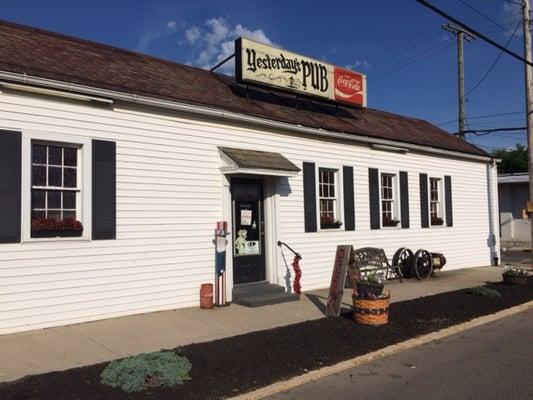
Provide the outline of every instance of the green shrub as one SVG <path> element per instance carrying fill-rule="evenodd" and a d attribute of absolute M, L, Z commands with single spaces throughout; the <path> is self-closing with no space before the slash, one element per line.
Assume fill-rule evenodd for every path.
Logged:
<path fill-rule="evenodd" d="M 128 393 L 140 391 L 147 387 L 163 386 L 170 387 L 180 384 L 187 380 L 191 380 L 189 374 L 192 366 L 188 359 L 171 352 L 156 352 L 140 354 L 120 360 L 112 361 L 104 370 L 101 374 L 101 383 L 117 388 L 120 388 Z"/>
<path fill-rule="evenodd" d="M 483 297 L 494 298 L 500 298 L 501 296 L 500 292 L 494 289 L 482 286 L 478 286 L 480 287 L 475 287 L 470 289 L 468 292 L 470 294 Z"/>

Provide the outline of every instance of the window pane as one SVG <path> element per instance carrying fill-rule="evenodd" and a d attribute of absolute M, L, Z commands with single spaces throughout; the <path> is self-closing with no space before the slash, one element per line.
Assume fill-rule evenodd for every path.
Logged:
<path fill-rule="evenodd" d="M 67 219 L 69 218 L 76 219 L 76 212 L 74 211 L 64 211 L 63 214 L 63 219 Z"/>
<path fill-rule="evenodd" d="M 44 219 L 46 216 L 45 211 L 39 211 L 33 210 L 32 213 L 32 220 L 37 219 Z"/>
<path fill-rule="evenodd" d="M 60 167 L 48 167 L 48 186 L 61 187 L 62 185 L 62 179 L 61 172 L 62 168 Z"/>
<path fill-rule="evenodd" d="M 46 186 L 46 167 L 42 166 L 33 166 L 32 169 L 32 185 L 35 186 Z"/>
<path fill-rule="evenodd" d="M 50 209 L 60 209 L 61 207 L 61 192 L 59 191 L 48 191 L 48 201 L 47 208 Z"/>
<path fill-rule="evenodd" d="M 49 153 L 48 164 L 51 165 L 62 165 L 62 147 L 50 146 L 47 148 L 49 149 Z"/>
<path fill-rule="evenodd" d="M 73 148 L 69 148 L 68 147 L 64 148 L 64 165 L 67 166 L 77 166 L 77 149 Z"/>
<path fill-rule="evenodd" d="M 71 188 L 76 187 L 77 180 L 76 177 L 76 169 L 74 168 L 64 168 L 64 187 L 69 187 Z"/>
<path fill-rule="evenodd" d="M 32 162 L 35 163 L 42 164 L 46 164 L 46 146 L 42 145 L 33 145 L 32 148 Z"/>
<path fill-rule="evenodd" d="M 61 220 L 61 211 L 57 210 L 50 211 L 49 209 L 48 213 L 47 218 L 57 220 Z"/>
<path fill-rule="evenodd" d="M 66 209 L 76 209 L 76 192 L 66 191 L 64 192 L 63 193 L 63 208 Z"/>
<path fill-rule="evenodd" d="M 45 198 L 46 192 L 41 190 L 32 190 L 32 209 L 44 209 L 45 207 Z"/>

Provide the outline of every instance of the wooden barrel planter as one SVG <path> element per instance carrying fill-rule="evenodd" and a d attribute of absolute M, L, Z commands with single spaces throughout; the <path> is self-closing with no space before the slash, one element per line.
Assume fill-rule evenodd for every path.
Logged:
<path fill-rule="evenodd" d="M 390 301 L 390 296 L 376 299 L 365 297 L 353 296 L 353 301 L 355 309 L 354 312 L 354 318 L 356 322 L 369 325 L 382 325 L 388 323 L 388 312 Z"/>
<path fill-rule="evenodd" d="M 202 284 L 200 290 L 200 307 L 203 309 L 209 309 L 213 308 L 213 284 L 209 283 L 210 284 Z"/>

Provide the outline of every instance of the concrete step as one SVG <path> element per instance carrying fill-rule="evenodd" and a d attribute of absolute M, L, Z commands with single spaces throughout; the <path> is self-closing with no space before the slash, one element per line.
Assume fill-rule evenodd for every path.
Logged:
<path fill-rule="evenodd" d="M 245 284 L 241 284 L 234 286 L 232 291 L 233 297 L 236 297 L 252 295 L 258 293 L 285 293 L 285 288 L 281 286 L 262 281 L 263 282 L 257 282 Z"/>
<path fill-rule="evenodd" d="M 286 293 L 284 287 L 264 282 L 258 283 L 236 286 L 233 290 L 233 301 L 234 303 L 249 307 L 257 307 L 286 302 L 299 300 L 299 296 L 292 293 Z"/>

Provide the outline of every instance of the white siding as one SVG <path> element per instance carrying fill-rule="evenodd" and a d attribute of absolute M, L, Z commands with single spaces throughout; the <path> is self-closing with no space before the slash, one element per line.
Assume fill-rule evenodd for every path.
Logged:
<path fill-rule="evenodd" d="M 200 283 L 214 281 L 214 252 L 212 237 L 215 221 L 223 219 L 223 190 L 217 146 L 236 147 L 279 152 L 301 167 L 303 161 L 354 167 L 356 232 L 331 231 L 304 234 L 302 176 L 280 180 L 278 201 L 279 237 L 302 254 L 303 290 L 325 287 L 329 284 L 333 255 L 337 244 L 384 247 L 390 257 L 399 245 L 443 252 L 448 260 L 447 269 L 490 265 L 488 202 L 488 167 L 483 163 L 410 153 L 402 154 L 373 150 L 364 146 L 343 144 L 261 130 L 190 119 L 168 113 L 151 114 L 141 109 L 116 107 L 112 110 L 78 104 L 5 94 L 0 94 L 0 129 L 44 132 L 117 141 L 117 239 L 108 241 L 68 241 L 32 242 L 0 245 L 0 334 L 136 313 L 198 305 Z M 369 230 L 368 167 L 409 172 L 410 229 Z M 438 176 L 452 175 L 454 227 L 420 228 L 420 210 L 418 176 L 420 172 Z M 278 252 L 277 275 L 281 285 L 285 269 Z"/>

